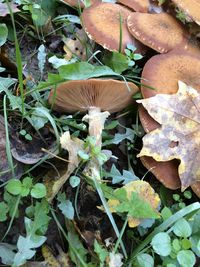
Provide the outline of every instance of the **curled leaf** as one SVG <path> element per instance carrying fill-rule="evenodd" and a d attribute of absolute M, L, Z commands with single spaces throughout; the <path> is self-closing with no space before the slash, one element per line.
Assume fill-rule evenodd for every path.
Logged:
<path fill-rule="evenodd" d="M 143 147 L 138 157 L 145 156 L 153 157 L 157 161 L 168 161 L 174 159 L 180 160 L 178 171 L 183 190 L 194 183 L 200 180 L 200 129 L 200 95 L 198 91 L 187 85 L 182 82 L 179 82 L 179 89 L 176 94 L 169 95 L 167 94 L 158 94 L 153 97 L 137 101 L 138 103 L 142 103 L 152 118 L 156 120 L 162 126 L 147 134 L 143 139 Z"/>
<path fill-rule="evenodd" d="M 49 189 L 48 196 L 47 198 L 50 203 L 56 195 L 64 184 L 68 179 L 73 172 L 78 166 L 80 162 L 80 158 L 78 156 L 78 151 L 82 150 L 84 142 L 78 138 L 75 138 L 71 137 L 69 131 L 66 131 L 60 138 L 60 143 L 62 148 L 67 150 L 69 155 L 67 171 L 57 180 L 55 181 L 54 182 L 50 189 L 48 188 Z"/>

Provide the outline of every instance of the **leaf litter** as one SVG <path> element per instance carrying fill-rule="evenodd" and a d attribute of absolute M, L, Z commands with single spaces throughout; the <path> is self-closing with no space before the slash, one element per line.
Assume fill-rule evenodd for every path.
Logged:
<path fill-rule="evenodd" d="M 182 188 L 183 190 L 194 183 L 200 180 L 200 156 L 199 152 L 200 140 L 200 95 L 198 91 L 180 81 L 179 82 L 179 88 L 176 94 L 169 95 L 165 94 L 157 94 L 156 96 L 142 100 L 138 100 L 137 102 L 142 104 L 147 110 L 151 117 L 157 121 L 162 126 L 159 128 L 154 130 L 143 137 L 143 148 L 137 157 L 146 156 L 152 157 L 157 161 L 168 161 L 174 159 L 180 160 L 178 171 L 180 177 Z"/>

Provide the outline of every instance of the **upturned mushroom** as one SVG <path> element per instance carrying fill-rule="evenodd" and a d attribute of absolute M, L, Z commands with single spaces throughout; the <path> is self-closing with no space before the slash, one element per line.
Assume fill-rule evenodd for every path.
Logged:
<path fill-rule="evenodd" d="M 104 123 L 109 114 L 115 112 L 119 111 L 126 107 L 133 102 L 132 96 L 138 91 L 138 87 L 133 83 L 127 83 L 120 81 L 109 79 L 92 79 L 88 80 L 78 80 L 65 82 L 59 85 L 56 89 L 56 96 L 54 100 L 54 91 L 52 88 L 49 98 L 49 102 L 54 104 L 52 109 L 62 112 L 66 112 L 71 113 L 79 111 L 83 113 L 89 112 L 83 118 L 84 121 L 88 121 L 89 125 L 89 132 L 90 136 L 94 136 L 96 139 L 96 145 L 101 147 L 101 137 L 102 131 L 104 127 Z"/>
<path fill-rule="evenodd" d="M 113 51 L 117 51 L 121 50 L 123 52 L 129 43 L 133 45 L 137 48 L 137 52 L 143 54 L 146 50 L 143 45 L 134 38 L 129 32 L 126 24 L 127 18 L 132 12 L 128 9 L 118 4 L 106 3 L 96 3 L 90 7 L 85 9 L 84 10 L 81 16 L 83 27 L 89 38 L 93 40 L 104 48 Z M 121 37 L 120 35 L 120 26 L 121 28 Z M 120 44 L 120 37 L 122 42 Z"/>
<path fill-rule="evenodd" d="M 174 94 L 178 89 L 178 80 L 181 80 L 195 88 L 200 90 L 200 57 L 196 55 L 191 54 L 184 52 L 179 52 L 176 50 L 164 55 L 157 55 L 151 58 L 146 64 L 144 68 L 142 73 L 143 85 L 141 89 L 143 97 L 146 98 L 151 97 L 159 93 Z M 180 188 L 180 181 L 178 173 L 178 161 L 175 160 L 166 162 L 156 162 L 153 158 L 144 156 L 146 157 L 141 157 L 141 160 L 144 166 L 152 172 L 160 182 L 164 184 L 167 188 L 174 189 Z M 140 107 L 139 112 L 140 120 L 144 129 L 147 133 L 161 126 L 155 121 L 154 121 L 143 107 Z M 193 191 L 200 197 L 200 183 L 198 182 L 191 186 Z M 156 89 L 154 90 L 147 88 L 147 85 Z"/>
<path fill-rule="evenodd" d="M 195 22 L 199 25 L 200 25 L 200 1 L 198 0 L 172 0 L 179 9 L 186 15 L 186 19 L 188 19 Z"/>
<path fill-rule="evenodd" d="M 153 14 L 149 14 L 136 12 L 132 12 L 128 17 L 127 22 L 128 28 L 130 32 L 134 37 L 145 45 L 155 50 L 160 53 L 166 53 L 185 42 L 188 34 L 186 32 L 181 24 L 177 20 L 167 13 Z"/>

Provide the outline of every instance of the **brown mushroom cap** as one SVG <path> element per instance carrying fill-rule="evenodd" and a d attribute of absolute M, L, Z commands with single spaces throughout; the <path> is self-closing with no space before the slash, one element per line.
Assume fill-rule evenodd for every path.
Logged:
<path fill-rule="evenodd" d="M 179 9 L 185 13 L 185 14 L 199 25 L 200 25 L 200 1 L 198 0 L 172 0 L 172 2 L 173 2 L 177 5 Z"/>
<path fill-rule="evenodd" d="M 150 5 L 149 0 L 118 0 L 117 2 L 122 4 L 130 8 L 131 9 L 135 10 L 134 11 L 147 13 Z"/>
<path fill-rule="evenodd" d="M 180 23 L 174 18 L 170 15 L 166 13 L 154 14 L 150 14 L 134 12 L 128 17 L 127 22 L 128 28 L 131 34 L 137 39 L 144 44 L 150 47 L 160 53 L 165 53 L 173 49 L 177 46 L 181 44 L 185 39 L 186 34 L 184 29 Z"/>
<path fill-rule="evenodd" d="M 140 159 L 143 165 L 154 174 L 157 179 L 166 187 L 174 190 L 181 187 L 180 179 L 178 173 L 178 164 L 179 164 L 177 160 L 175 160 L 164 162 L 159 162 L 155 161 L 152 157 L 142 156 L 144 157 L 140 157 Z M 139 111 L 139 115 L 141 123 L 144 129 L 147 133 L 152 131 L 161 126 L 156 122 L 148 113 L 144 108 L 143 106 L 140 106 Z"/>
<path fill-rule="evenodd" d="M 69 112 L 69 113 L 78 111 L 83 112 L 87 112 L 90 108 L 95 107 L 99 108 L 103 111 L 109 111 L 110 113 L 119 111 L 126 107 L 133 102 L 132 96 L 138 91 L 138 87 L 134 83 L 128 82 L 129 90 L 125 82 L 109 79 L 104 80 L 102 79 L 92 79 L 88 80 L 78 80 L 65 82 L 59 85 L 56 89 L 56 96 L 54 100 L 54 91 L 52 88 L 49 98 L 49 102 L 54 104 L 53 109 L 62 112 Z"/>
<path fill-rule="evenodd" d="M 82 21 L 84 30 L 85 30 L 89 37 L 91 39 L 105 48 L 112 51 L 118 51 L 120 44 L 120 14 L 122 19 L 122 52 L 126 48 L 127 44 L 132 44 L 138 49 L 137 52 L 142 52 L 144 48 L 142 44 L 135 40 L 129 32 L 126 24 L 127 18 L 131 13 L 131 11 L 124 7 L 117 4 L 107 3 L 97 3 L 88 8 L 84 9 L 84 10 L 81 16 Z"/>
<path fill-rule="evenodd" d="M 141 89 L 144 99 L 155 95 L 158 93 L 163 93 L 172 94 L 177 92 L 178 88 L 178 81 L 180 80 L 196 89 L 200 90 L 200 57 L 196 55 L 185 52 L 173 51 L 167 54 L 153 56 L 145 65 L 142 74 L 142 79 L 143 77 L 142 83 L 148 86 L 155 88 L 155 90 L 150 89 L 143 85 Z"/>

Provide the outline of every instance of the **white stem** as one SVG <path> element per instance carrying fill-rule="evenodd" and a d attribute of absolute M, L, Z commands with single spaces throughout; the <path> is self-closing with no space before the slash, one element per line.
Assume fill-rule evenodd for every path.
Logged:
<path fill-rule="evenodd" d="M 89 134 L 90 136 L 94 136 L 96 139 L 96 145 L 100 147 L 101 147 L 102 143 L 102 132 L 104 128 L 104 125 L 105 121 L 110 114 L 108 111 L 102 112 L 101 113 L 100 108 L 96 107 L 91 107 L 88 112 L 88 114 L 84 116 L 82 120 L 85 121 L 87 121 L 89 125 Z"/>

